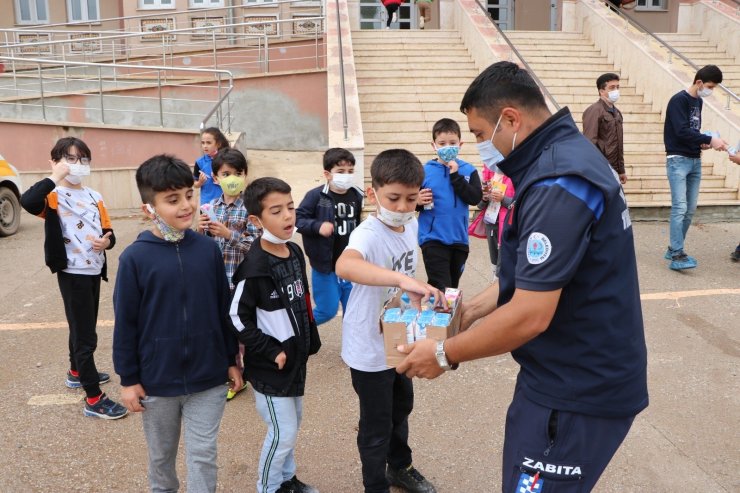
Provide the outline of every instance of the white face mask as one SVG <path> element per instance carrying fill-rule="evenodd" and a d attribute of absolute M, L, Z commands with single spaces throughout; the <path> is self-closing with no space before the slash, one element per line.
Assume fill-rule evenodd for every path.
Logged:
<path fill-rule="evenodd" d="M 348 190 L 353 186 L 354 182 L 354 173 L 344 173 L 346 174 L 338 173 L 332 173 L 332 183 L 334 187 L 340 190 Z"/>
<path fill-rule="evenodd" d="M 385 209 L 378 201 L 377 206 L 377 218 L 386 225 L 392 227 L 400 227 L 404 226 L 413 220 L 415 216 L 415 211 L 405 212 L 395 212 Z"/>
<path fill-rule="evenodd" d="M 704 98 L 711 96 L 712 92 L 713 92 L 712 89 L 707 88 L 703 88 L 697 92 L 697 94 L 699 97 Z"/>
<path fill-rule="evenodd" d="M 293 236 L 297 230 L 297 228 L 294 228 L 291 237 L 287 239 L 282 239 L 276 236 L 263 226 L 262 229 L 261 237 L 267 241 L 274 244 L 284 244 L 291 240 Z"/>
<path fill-rule="evenodd" d="M 486 167 L 492 172 L 501 172 L 497 165 L 500 162 L 504 160 L 504 156 L 502 154 L 494 145 L 492 141 L 499 126 L 502 117 L 502 113 L 498 120 L 491 137 L 489 140 L 476 144 L 478 150 L 482 161 Z M 514 134 L 512 142 L 512 152 L 514 149 L 518 132 Z"/>
<path fill-rule="evenodd" d="M 612 103 L 616 102 L 619 98 L 620 97 L 620 93 L 618 89 L 611 91 L 608 92 L 608 98 Z"/>
<path fill-rule="evenodd" d="M 80 185 L 82 181 L 82 177 L 70 174 L 68 174 L 65 178 L 65 180 L 69 183 L 73 185 Z"/>
<path fill-rule="evenodd" d="M 72 163 L 67 163 L 70 171 L 69 175 L 81 177 L 90 175 L 90 165 L 85 165 L 78 163 L 70 164 Z"/>

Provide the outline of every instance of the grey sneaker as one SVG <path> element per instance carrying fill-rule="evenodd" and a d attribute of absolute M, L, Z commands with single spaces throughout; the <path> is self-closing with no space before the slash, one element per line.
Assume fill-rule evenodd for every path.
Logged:
<path fill-rule="evenodd" d="M 113 420 L 122 418 L 127 415 L 128 411 L 124 406 L 108 398 L 106 394 L 102 394 L 97 403 L 92 405 L 86 402 L 82 413 L 86 416 L 95 417 L 108 420 Z"/>
<path fill-rule="evenodd" d="M 406 468 L 400 469 L 394 469 L 388 465 L 386 472 L 386 477 L 390 485 L 400 487 L 411 493 L 436 493 L 436 489 L 420 472 L 411 465 Z"/>

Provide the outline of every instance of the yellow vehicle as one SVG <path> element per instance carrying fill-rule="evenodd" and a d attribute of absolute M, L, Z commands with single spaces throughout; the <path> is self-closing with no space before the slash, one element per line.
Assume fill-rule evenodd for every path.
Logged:
<path fill-rule="evenodd" d="M 19 227 L 21 214 L 20 197 L 23 190 L 21 181 L 17 169 L 9 163 L 0 154 L 0 237 L 5 236 L 9 236 L 16 233 Z"/>

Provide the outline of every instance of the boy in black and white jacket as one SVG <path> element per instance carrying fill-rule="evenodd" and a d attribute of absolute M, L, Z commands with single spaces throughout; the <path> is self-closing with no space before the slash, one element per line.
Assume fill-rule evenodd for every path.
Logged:
<path fill-rule="evenodd" d="M 245 347 L 245 373 L 254 390 L 257 410 L 267 425 L 268 429 L 260 457 L 257 486 L 258 493 L 318 492 L 296 478 L 295 445 L 301 418 L 308 356 L 317 352 L 321 344 L 312 312 L 304 256 L 299 246 L 289 241 L 294 234 L 296 217 L 290 186 L 281 180 L 274 178 L 260 178 L 251 183 L 244 193 L 244 202 L 250 214 L 249 219 L 263 231 L 259 242 L 255 242 L 233 276 L 235 289 L 230 309 L 230 318 L 239 340 Z"/>

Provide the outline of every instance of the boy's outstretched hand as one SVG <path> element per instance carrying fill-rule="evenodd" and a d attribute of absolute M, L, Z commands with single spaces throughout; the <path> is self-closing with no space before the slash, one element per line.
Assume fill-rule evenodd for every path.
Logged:
<path fill-rule="evenodd" d="M 229 384 L 229 388 L 233 391 L 237 392 L 241 390 L 244 385 L 242 373 L 237 366 L 231 366 L 228 368 Z"/>
<path fill-rule="evenodd" d="M 421 309 L 421 305 L 429 300 L 430 296 L 434 296 L 435 302 L 438 302 L 444 298 L 444 295 L 435 287 L 405 275 L 402 275 L 399 281 L 398 286 L 401 290 L 407 293 L 412 304 L 416 309 Z"/>
<path fill-rule="evenodd" d="M 132 386 L 122 386 L 120 393 L 122 403 L 130 412 L 140 412 L 145 411 L 145 407 L 141 403 L 141 399 L 146 398 L 146 393 L 140 383 Z"/>

